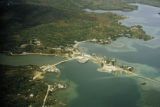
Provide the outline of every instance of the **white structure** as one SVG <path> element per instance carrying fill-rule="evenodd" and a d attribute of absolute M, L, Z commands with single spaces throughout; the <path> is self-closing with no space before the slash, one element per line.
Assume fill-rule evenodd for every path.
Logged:
<path fill-rule="evenodd" d="M 61 71 L 53 65 L 47 65 L 45 66 L 41 66 L 40 69 L 45 72 L 54 72 L 59 73 Z"/>
<path fill-rule="evenodd" d="M 63 89 L 66 88 L 65 85 L 59 84 L 57 85 L 59 89 Z"/>

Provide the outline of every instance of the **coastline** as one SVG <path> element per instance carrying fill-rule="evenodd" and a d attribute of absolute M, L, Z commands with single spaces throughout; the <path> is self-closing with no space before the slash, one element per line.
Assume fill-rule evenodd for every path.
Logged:
<path fill-rule="evenodd" d="M 23 52 L 20 54 L 15 54 L 11 52 L 10 55 L 12 56 L 16 56 L 20 55 L 18 56 L 29 55 L 41 55 L 44 56 L 42 55 L 47 56 L 57 56 L 55 54 L 51 54 L 43 53 L 35 53 Z"/>
<path fill-rule="evenodd" d="M 80 19 L 77 17 L 67 21 L 62 19 L 59 21 L 55 20 L 55 22 L 52 26 L 52 23 L 39 25 L 21 32 L 15 37 L 21 36 L 28 41 L 23 41 L 14 48 L 7 49 L 3 53 L 1 62 L 4 62 L 4 65 L 0 65 L 4 71 L 2 69 L 2 87 L 4 86 L 6 90 L 2 91 L 5 95 L 1 95 L 8 99 L 4 102 L 10 104 L 10 102 L 19 106 L 23 106 L 20 104 L 25 104 L 29 107 L 35 106 L 44 107 L 52 106 L 59 107 L 69 106 L 73 99 L 75 101 L 75 105 L 71 105 L 71 107 L 82 106 L 81 102 L 86 106 L 86 105 L 93 106 L 100 105 L 97 103 L 102 101 L 102 106 L 107 106 L 106 103 L 117 106 L 126 106 L 124 105 L 120 105 L 121 102 L 128 106 L 132 106 L 130 101 L 134 101 L 135 106 L 149 106 L 160 105 L 158 100 L 160 97 L 159 89 L 160 84 L 159 71 L 159 51 L 154 50 L 155 47 L 159 49 L 159 45 L 153 44 L 159 39 L 151 37 L 152 35 L 147 32 L 144 25 L 138 24 L 132 25 L 131 27 L 125 26 L 123 22 L 127 17 L 129 20 L 129 16 L 125 16 L 109 14 L 112 18 L 111 19 L 102 15 L 105 10 L 95 10 L 89 7 L 91 12 L 86 11 L 84 16 L 79 14 Z M 138 39 L 137 45 L 135 47 L 136 52 L 128 51 L 130 47 L 125 48 L 123 42 L 117 42 L 117 39 L 121 37 L 134 39 Z M 105 27 L 108 21 L 116 21 L 110 25 L 110 27 Z M 16 64 L 19 66 L 7 66 L 8 62 L 11 64 Z M 148 66 L 153 67 L 153 69 L 158 66 L 158 69 L 152 70 Z M 91 23 L 98 19 L 97 24 Z M 129 46 L 130 41 L 127 41 L 126 46 Z M 127 81 L 129 79 L 133 80 L 135 83 Z M 78 95 L 71 98 L 73 93 Z M 22 66 L 20 64 L 25 62 L 26 65 Z M 42 15 L 48 17 L 47 13 Z M 92 36 L 85 36 L 85 34 L 89 34 Z M 75 100 L 81 101 L 77 104 Z M 111 20 L 117 17 L 120 17 L 115 20 Z M 96 11 L 101 11 L 99 15 Z M 115 44 L 110 43 L 115 40 Z M 13 43 L 7 42 L 5 44 L 11 44 Z M 126 80 L 121 81 L 121 77 Z M 104 33 L 110 31 L 111 28 L 111 33 Z M 145 66 L 138 65 L 143 63 Z M 137 105 L 140 103 L 145 103 L 141 105 Z M 125 12 L 123 10 L 117 9 L 120 11 Z M 149 31 L 154 32 L 151 28 Z M 114 12 L 118 10 L 110 10 Z M 145 10 L 149 15 L 149 11 Z M 160 14 L 156 12 L 158 17 Z M 130 22 L 134 22 L 133 18 Z M 136 97 L 136 93 L 138 93 L 138 97 Z M 96 99 L 92 99 L 93 95 Z M 88 17 L 83 17 L 88 14 Z M 154 94 L 154 89 L 157 90 Z M 82 43 L 87 42 L 86 45 Z M 126 49 L 124 52 L 122 48 Z M 53 33 L 55 29 L 56 33 Z M 108 18 L 108 20 L 103 19 Z M 90 42 L 92 46 L 90 47 Z M 75 83 L 75 86 L 72 84 Z"/>
<path fill-rule="evenodd" d="M 111 74 L 111 70 L 113 72 L 118 70 L 123 72 L 127 73 L 127 70 L 123 70 L 123 68 L 121 68 L 118 66 L 114 65 L 114 66 L 110 64 L 109 66 L 109 64 L 105 64 L 104 62 L 104 58 L 94 55 L 87 54 L 80 51 L 79 46 L 79 44 L 86 42 L 93 42 L 97 43 L 97 41 L 87 40 L 86 41 L 82 41 L 78 42 L 76 41 L 74 45 L 71 47 L 73 47 L 72 50 L 72 54 L 68 55 L 55 54 L 39 53 L 33 53 L 23 52 L 20 54 L 15 54 L 11 52 L 10 53 L 9 55 L 14 56 L 18 56 L 33 55 L 51 56 L 60 56 L 66 58 L 66 60 L 63 60 L 54 64 L 49 65 L 51 66 L 55 66 L 56 69 L 56 66 L 62 63 L 64 63 L 72 60 L 76 60 L 80 63 L 85 63 L 89 61 L 90 59 L 90 61 L 95 63 L 99 65 L 102 65 L 100 64 L 104 63 L 104 67 L 99 68 L 98 71 L 103 72 L 110 72 Z M 46 66 L 48 65 L 44 65 L 42 66 Z"/>

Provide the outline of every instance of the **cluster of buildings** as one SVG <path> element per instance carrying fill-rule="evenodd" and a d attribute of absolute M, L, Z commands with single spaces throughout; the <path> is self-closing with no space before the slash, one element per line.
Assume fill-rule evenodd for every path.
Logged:
<path fill-rule="evenodd" d="M 35 38 L 31 40 L 30 41 L 29 43 L 21 44 L 20 47 L 22 49 L 26 48 L 30 46 L 41 46 L 42 45 L 41 41 Z"/>
<path fill-rule="evenodd" d="M 115 66 L 117 61 L 116 60 L 115 58 L 111 59 L 107 58 L 109 59 L 105 58 L 103 58 L 101 62 L 101 66 L 103 66 L 105 64 L 109 64 Z"/>
<path fill-rule="evenodd" d="M 118 61 L 114 58 L 110 59 L 103 58 L 103 60 L 101 62 L 101 66 L 102 68 L 107 65 L 108 66 L 118 67 L 118 68 L 128 71 L 133 72 L 134 71 L 134 67 L 129 66 L 125 65 L 122 65 L 120 66 L 116 64 L 117 62 Z"/>
<path fill-rule="evenodd" d="M 54 83 L 54 85 L 49 85 L 51 86 L 49 90 L 52 92 L 58 89 L 66 89 L 67 87 L 67 85 L 66 84 L 58 83 Z"/>
<path fill-rule="evenodd" d="M 100 44 L 111 44 L 111 39 L 109 38 L 108 40 L 98 39 L 93 39 L 89 41 L 92 42 Z"/>
<path fill-rule="evenodd" d="M 39 68 L 44 72 L 52 72 L 59 73 L 60 71 L 56 66 L 52 65 L 44 65 Z"/>
<path fill-rule="evenodd" d="M 42 45 L 41 44 L 41 41 L 35 38 L 31 40 L 30 43 L 31 44 L 38 46 Z"/>
<path fill-rule="evenodd" d="M 88 57 L 90 56 L 84 55 L 80 55 L 82 56 L 77 56 L 76 58 L 79 63 L 84 63 L 88 62 L 90 58 Z"/>
<path fill-rule="evenodd" d="M 121 65 L 123 66 L 119 66 L 125 70 L 132 72 L 134 72 L 134 67 L 129 66 L 125 65 Z"/>
<path fill-rule="evenodd" d="M 73 53 L 73 48 L 71 47 L 60 47 L 56 48 L 52 48 L 50 49 L 52 54 L 56 54 L 60 55 L 71 56 Z"/>

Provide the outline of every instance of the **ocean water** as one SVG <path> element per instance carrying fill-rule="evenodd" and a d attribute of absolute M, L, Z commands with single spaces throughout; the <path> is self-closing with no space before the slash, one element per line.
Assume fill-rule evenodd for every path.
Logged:
<path fill-rule="evenodd" d="M 0 64 L 9 65 L 17 66 L 22 65 L 40 65 L 53 64 L 57 62 L 64 60 L 62 59 L 64 58 L 60 57 L 49 55 L 45 56 L 47 55 L 22 55 L 18 56 L 20 55 L 10 56 L 4 54 L 0 54 Z"/>
<path fill-rule="evenodd" d="M 85 64 L 81 64 L 76 61 L 71 61 L 73 62 L 66 63 L 62 65 L 59 66 L 59 68 L 61 68 L 63 78 L 69 79 L 77 84 L 77 96 L 74 100 L 73 99 L 69 105 L 69 107 L 118 107 L 116 106 L 125 107 L 137 107 L 138 101 L 140 98 L 140 92 L 136 81 L 130 77 L 116 76 L 115 75 L 106 73 L 98 72 L 97 69 L 99 66 L 91 62 L 89 62 Z"/>
<path fill-rule="evenodd" d="M 78 64 L 75 62 L 67 63 L 62 70 L 66 78 L 70 79 L 78 84 L 77 92 L 79 96 L 71 102 L 70 106 L 73 107 L 132 107 L 160 107 L 160 101 L 159 103 L 160 95 L 160 37 L 160 16 L 157 15 L 160 11 L 160 8 L 155 7 L 141 4 L 132 4 L 134 5 L 138 5 L 138 10 L 136 10 L 131 12 L 111 11 L 117 14 L 123 15 L 128 17 L 128 19 L 122 20 L 121 23 L 127 26 L 138 25 L 136 24 L 142 25 L 147 34 L 149 34 L 155 37 L 155 39 L 146 42 L 141 40 L 124 38 L 120 38 L 109 45 L 101 45 L 90 43 L 84 43 L 80 44 L 81 51 L 90 54 L 94 53 L 100 56 L 104 56 L 112 58 L 116 58 L 120 64 L 129 65 L 133 66 L 136 70 L 137 76 L 129 75 L 131 76 L 121 75 L 117 75 L 105 73 L 97 72 L 97 65 L 90 63 L 84 65 L 82 64 Z M 109 12 L 102 10 L 95 10 L 93 11 L 89 10 L 89 12 L 94 12 L 98 13 Z M 146 83 L 146 85 L 142 85 L 142 83 Z"/>

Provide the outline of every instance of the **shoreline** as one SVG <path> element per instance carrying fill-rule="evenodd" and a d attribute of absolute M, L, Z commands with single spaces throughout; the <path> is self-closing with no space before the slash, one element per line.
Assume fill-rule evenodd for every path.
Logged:
<path fill-rule="evenodd" d="M 23 52 L 24 53 L 18 54 L 10 53 L 11 56 L 16 56 L 20 55 L 18 56 L 29 55 L 36 55 L 49 56 L 57 56 L 55 54 L 51 54 L 43 53 L 35 53 Z"/>
<path fill-rule="evenodd" d="M 80 41 L 79 43 L 77 40 L 73 46 L 72 52 L 73 52 L 72 54 L 68 56 L 62 55 L 53 54 L 41 53 L 35 53 L 23 52 L 20 54 L 15 54 L 11 52 L 10 53 L 11 56 L 18 56 L 33 55 L 51 56 L 60 56 L 66 58 L 66 59 L 61 61 L 54 64 L 42 65 L 45 66 L 55 66 L 55 69 L 57 65 L 73 60 L 77 60 L 80 63 L 85 63 L 89 61 L 90 59 L 90 61 L 99 65 L 101 65 L 103 62 L 104 66 L 102 67 L 97 69 L 97 71 L 102 72 L 114 72 L 118 70 L 119 71 L 127 73 L 127 70 L 125 70 L 122 68 L 121 68 L 118 66 L 106 64 L 104 63 L 104 59 L 98 56 L 94 55 L 95 56 L 81 52 L 79 48 L 79 44 L 86 42 L 95 42 L 96 44 L 96 41 L 88 40 L 84 41 Z M 52 68 L 51 69 L 54 71 Z"/>
<path fill-rule="evenodd" d="M 106 58 L 95 55 L 93 55 L 87 54 L 81 51 L 80 52 L 79 45 L 82 43 L 88 41 L 80 41 L 82 42 L 77 42 L 73 45 L 74 49 L 73 54 L 72 52 L 71 57 L 67 57 L 66 59 L 53 64 L 43 65 L 38 67 L 44 72 L 37 73 L 37 75 L 34 75 L 33 80 L 33 81 L 39 79 L 44 79 L 40 76 L 43 74 L 43 75 L 49 72 L 54 73 L 59 76 L 61 73 L 61 72 L 57 66 L 63 63 L 65 63 L 69 61 L 74 60 L 78 61 L 79 63 L 87 63 L 85 62 L 90 61 L 98 65 L 100 65 L 101 66 L 97 68 L 97 72 L 101 72 L 108 73 L 117 74 L 115 73 L 130 75 L 128 76 L 133 76 L 144 79 L 145 80 L 149 80 L 149 81 L 158 83 L 158 81 L 156 81 L 150 78 L 145 77 L 141 75 L 135 73 L 133 69 L 133 71 L 128 69 L 129 70 L 125 69 L 131 66 L 124 67 L 120 67 L 124 65 L 113 64 L 114 61 L 111 61 L 114 59 L 109 59 L 107 60 Z M 46 93 L 44 97 L 42 107 L 45 107 L 46 103 L 49 100 L 47 99 L 50 92 L 52 92 L 51 89 L 51 85 L 48 85 L 48 87 L 46 91 Z M 23 53 L 21 54 L 12 54 L 12 56 L 18 55 L 22 56 L 23 55 L 45 55 L 43 56 L 49 55 L 56 56 L 55 54 L 51 54 L 35 53 Z M 84 58 L 87 61 L 83 61 Z M 64 57 L 65 56 L 59 55 L 60 56 Z M 59 104 L 58 101 L 57 104 Z M 64 85 L 66 85 L 65 83 Z M 81 61 L 82 59 L 82 62 Z M 46 70 L 43 70 L 44 69 Z M 65 88 L 64 89 L 65 91 Z"/>

